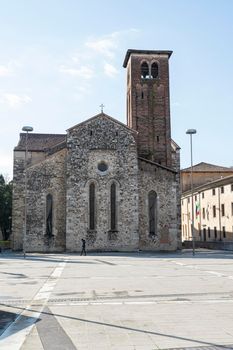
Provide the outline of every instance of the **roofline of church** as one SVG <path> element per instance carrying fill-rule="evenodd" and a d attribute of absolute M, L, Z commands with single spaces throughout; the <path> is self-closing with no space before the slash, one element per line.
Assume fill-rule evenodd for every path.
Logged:
<path fill-rule="evenodd" d="M 169 56 L 168 57 L 169 59 L 173 52 L 174 51 L 164 50 L 146 50 L 132 49 L 128 49 L 126 53 L 126 55 L 123 63 L 123 67 L 126 68 L 131 54 L 145 54 L 164 55 L 164 54 Z"/>
<path fill-rule="evenodd" d="M 52 137 L 62 136 L 66 137 L 68 135 L 66 134 L 60 134 L 42 133 L 29 133 L 28 136 L 28 140 L 31 139 L 38 137 L 45 136 L 45 137 L 49 137 L 54 138 Z M 18 142 L 18 145 L 14 147 L 13 151 L 15 152 L 19 151 L 24 151 L 26 150 L 26 146 L 19 145 L 22 140 L 23 137 L 26 141 L 26 133 L 21 133 L 19 134 L 20 138 Z M 31 150 L 30 145 L 28 145 L 28 151 L 33 152 L 44 152 L 45 150 L 45 148 L 38 148 L 32 149 Z M 65 141 L 61 141 L 50 147 L 53 147 L 62 142 L 64 142 Z"/>
<path fill-rule="evenodd" d="M 182 148 L 172 139 L 171 138 L 171 143 L 173 143 L 177 150 L 180 150 Z"/>
<path fill-rule="evenodd" d="M 46 135 L 47 136 L 66 136 L 66 134 L 62 133 L 63 134 L 59 133 L 61 134 L 53 133 L 28 133 L 28 137 L 28 139 L 31 135 L 31 137 L 36 136 Z M 18 134 L 21 135 L 19 136 L 26 135 L 27 133 L 25 132 L 23 133 Z"/>
<path fill-rule="evenodd" d="M 77 124 L 66 130 L 67 131 L 69 131 L 76 127 L 80 126 L 89 122 L 95 119 L 96 119 L 101 116 L 104 116 L 116 123 L 119 124 L 124 127 L 128 130 L 132 132 L 133 133 L 138 134 L 138 132 L 137 131 L 133 129 L 128 127 L 128 126 L 116 119 L 102 112 L 96 115 Z"/>
<path fill-rule="evenodd" d="M 51 147 L 45 148 L 45 153 L 46 151 L 48 155 L 51 155 L 55 153 L 60 151 L 61 150 L 65 148 L 67 148 L 67 141 L 65 141 L 67 140 L 63 141 L 54 145 Z"/>
<path fill-rule="evenodd" d="M 153 165 L 155 165 L 159 167 L 174 173 L 175 173 L 176 175 L 177 171 L 171 168 L 167 167 L 155 162 L 149 160 L 142 157 L 138 157 L 139 160 L 144 161 Z"/>

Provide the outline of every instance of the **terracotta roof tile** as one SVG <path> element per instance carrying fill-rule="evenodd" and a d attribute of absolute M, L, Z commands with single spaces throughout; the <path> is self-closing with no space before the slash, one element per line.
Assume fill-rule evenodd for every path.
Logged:
<path fill-rule="evenodd" d="M 202 162 L 193 166 L 193 172 L 228 172 L 233 172 L 233 168 L 220 166 L 203 162 Z M 187 167 L 189 168 L 182 169 L 181 172 L 191 171 L 191 167 Z"/>
<path fill-rule="evenodd" d="M 58 144 L 63 142 L 66 141 L 66 134 L 41 134 L 29 133 L 28 136 L 28 150 L 31 151 L 44 151 L 49 148 L 53 147 Z M 18 145 L 13 149 L 16 151 L 24 151 L 25 149 L 26 137 L 26 133 L 20 133 L 20 139 Z"/>

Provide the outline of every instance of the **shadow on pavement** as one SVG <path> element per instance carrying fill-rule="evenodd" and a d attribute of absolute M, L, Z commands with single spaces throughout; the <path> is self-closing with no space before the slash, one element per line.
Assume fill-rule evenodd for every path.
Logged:
<path fill-rule="evenodd" d="M 17 313 L 5 311 L 6 310 L 0 310 L 0 341 L 12 334 L 16 333 L 32 324 L 33 324 L 38 321 L 36 318 L 32 317 L 25 316 L 19 315 L 21 311 L 25 309 L 23 308 L 17 308 L 20 312 Z M 9 329 L 7 328 L 13 324 L 13 322 L 17 323 L 17 317 L 20 317 L 20 321 L 16 326 L 12 328 L 12 330 L 9 335 L 7 331 Z M 15 309 L 16 308 L 11 306 L 11 308 Z"/>
<path fill-rule="evenodd" d="M 59 314 L 58 313 L 46 312 L 47 308 L 45 307 L 44 311 L 41 312 L 41 318 L 37 319 L 36 318 L 34 323 L 35 323 L 42 320 L 43 319 L 43 315 L 53 316 L 58 317 L 65 318 L 81 322 L 98 325 L 108 327 L 120 329 L 125 330 L 132 332 L 142 333 L 144 334 L 161 336 L 163 337 L 186 341 L 195 342 L 200 346 L 212 346 L 219 347 L 216 349 L 233 349 L 232 344 L 227 345 L 223 345 L 210 342 L 184 337 L 174 335 L 170 334 L 166 334 L 154 331 L 145 330 L 143 329 L 135 328 L 119 325 L 87 319 L 70 316 Z M 20 310 L 24 310 L 24 308 L 13 306 L 10 307 L 18 309 Z M 31 312 L 37 312 L 37 310 L 35 310 L 28 308 L 27 310 Z M 3 339 L 1 335 L 0 340 Z"/>

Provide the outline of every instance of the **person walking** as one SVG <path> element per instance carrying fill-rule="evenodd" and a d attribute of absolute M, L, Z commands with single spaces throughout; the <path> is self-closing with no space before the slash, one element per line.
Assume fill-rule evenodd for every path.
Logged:
<path fill-rule="evenodd" d="M 84 255 L 86 256 L 86 240 L 84 239 L 82 239 L 82 248 L 80 256 L 81 254 L 81 256 Z"/>

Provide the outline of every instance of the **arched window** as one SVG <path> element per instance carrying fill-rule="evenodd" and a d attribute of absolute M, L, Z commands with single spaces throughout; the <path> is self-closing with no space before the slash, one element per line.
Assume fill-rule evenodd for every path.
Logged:
<path fill-rule="evenodd" d="M 46 197 L 46 236 L 47 234 L 50 238 L 53 234 L 52 235 L 53 230 L 53 198 L 51 194 L 48 194 Z"/>
<path fill-rule="evenodd" d="M 149 214 L 149 234 L 151 235 L 155 235 L 157 232 L 157 196 L 156 192 L 152 191 L 150 191 L 148 196 Z"/>
<path fill-rule="evenodd" d="M 151 66 L 151 76 L 153 79 L 157 77 L 158 75 L 158 64 L 154 62 Z"/>
<path fill-rule="evenodd" d="M 94 230 L 95 228 L 95 184 L 93 183 L 91 183 L 89 187 L 89 228 L 90 230 Z"/>
<path fill-rule="evenodd" d="M 110 226 L 112 231 L 115 231 L 117 229 L 116 222 L 116 184 L 114 183 L 111 184 L 110 193 L 110 216 L 111 224 Z"/>
<path fill-rule="evenodd" d="M 143 62 L 141 66 L 141 78 L 145 79 L 149 78 L 149 67 L 147 63 L 145 62 Z"/>

